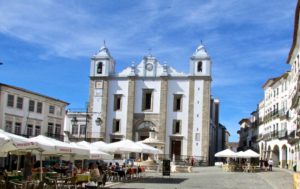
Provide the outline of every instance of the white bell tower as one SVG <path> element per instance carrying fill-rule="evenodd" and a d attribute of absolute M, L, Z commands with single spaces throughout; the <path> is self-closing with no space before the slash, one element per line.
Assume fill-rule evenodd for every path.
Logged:
<path fill-rule="evenodd" d="M 211 76 L 211 65 L 212 63 L 210 58 L 208 54 L 205 49 L 204 45 L 202 44 L 200 44 L 190 59 L 190 74 L 196 76 Z"/>
<path fill-rule="evenodd" d="M 114 73 L 115 71 L 115 62 L 108 49 L 106 46 L 105 41 L 102 47 L 100 49 L 98 53 L 93 56 L 92 55 L 91 62 L 90 77 L 99 77 L 108 76 Z"/>

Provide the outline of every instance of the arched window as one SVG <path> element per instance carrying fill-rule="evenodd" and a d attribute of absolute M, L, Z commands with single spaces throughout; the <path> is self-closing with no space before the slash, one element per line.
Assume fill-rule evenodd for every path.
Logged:
<path fill-rule="evenodd" d="M 197 65 L 197 70 L 198 72 L 202 72 L 202 61 L 199 61 Z"/>
<path fill-rule="evenodd" d="M 102 74 L 103 67 L 103 63 L 101 62 L 99 62 L 97 66 L 97 72 L 98 74 Z"/>

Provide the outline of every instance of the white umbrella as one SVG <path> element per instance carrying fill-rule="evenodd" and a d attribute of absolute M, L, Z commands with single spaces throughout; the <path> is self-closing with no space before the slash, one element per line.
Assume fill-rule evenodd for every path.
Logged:
<path fill-rule="evenodd" d="M 89 154 L 84 156 L 87 156 L 87 159 L 113 159 L 113 156 L 109 154 L 99 150 L 92 146 L 91 143 L 84 141 L 76 143 L 71 143 L 71 145 L 73 145 L 81 147 L 89 150 Z M 77 157 L 80 158 L 80 156 Z"/>
<path fill-rule="evenodd" d="M 159 153 L 159 149 L 153 147 L 149 145 L 142 143 L 142 141 L 139 141 L 135 143 L 142 148 L 142 153 L 146 153 L 157 154 Z"/>
<path fill-rule="evenodd" d="M 236 157 L 240 157 L 240 158 L 244 157 L 244 151 L 238 151 L 240 152 L 236 152 Z"/>
<path fill-rule="evenodd" d="M 215 154 L 215 157 L 225 157 L 229 158 L 232 157 L 236 157 L 236 153 L 229 149 L 228 149 L 221 151 Z"/>
<path fill-rule="evenodd" d="M 243 156 L 246 158 L 256 158 L 260 157 L 260 155 L 254 151 L 250 149 L 246 150 L 243 154 Z"/>
<path fill-rule="evenodd" d="M 134 152 L 138 153 L 142 152 L 142 147 L 141 147 L 134 142 L 130 140 L 126 139 L 124 140 L 108 144 L 108 147 L 115 153 L 127 153 Z"/>
<path fill-rule="evenodd" d="M 0 138 L 1 144 L 0 153 L 3 154 L 4 154 L 11 151 L 15 151 L 21 148 L 21 150 L 24 146 L 33 148 L 35 147 L 34 144 L 30 143 L 29 139 L 24 137 L 7 132 L 4 131 L 0 129 Z"/>
<path fill-rule="evenodd" d="M 102 141 L 99 141 L 91 143 L 91 145 L 92 147 L 101 151 L 102 151 L 110 153 L 114 152 L 112 150 L 108 145 L 108 144 Z"/>

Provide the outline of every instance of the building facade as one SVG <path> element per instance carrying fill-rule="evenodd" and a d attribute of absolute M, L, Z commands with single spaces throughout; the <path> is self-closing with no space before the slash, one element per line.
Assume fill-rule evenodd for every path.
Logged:
<path fill-rule="evenodd" d="M 93 112 L 87 128 L 88 138 L 95 140 L 103 140 L 107 142 L 112 142 L 124 139 L 129 139 L 136 141 L 152 138 L 165 144 L 160 148 L 164 153 L 170 155 L 175 154 L 176 159 L 188 156 L 193 156 L 200 159 L 208 160 L 209 150 L 210 109 L 211 81 L 211 66 L 212 62 L 203 45 L 199 46 L 190 58 L 189 66 L 190 70 L 189 74 L 182 73 L 165 64 L 162 65 L 154 56 L 150 55 L 145 56 L 138 65 L 133 64 L 119 73 L 114 72 L 116 64 L 107 47 L 104 45 L 97 54 L 91 58 L 90 75 L 90 93 L 89 112 Z M 103 122 L 100 127 L 95 124 L 100 117 Z"/>
<path fill-rule="evenodd" d="M 290 66 L 290 70 L 278 77 L 267 80 L 263 86 L 264 94 L 264 98 L 259 104 L 257 109 L 258 125 L 258 133 L 257 142 L 259 146 L 260 158 L 263 159 L 273 159 L 275 166 L 292 169 L 294 167 L 298 170 L 300 170 L 300 142 L 299 138 L 300 134 L 300 97 L 300 65 L 299 58 L 300 50 L 299 37 L 300 33 L 299 28 L 299 24 L 300 2 L 298 1 L 295 13 L 295 21 L 293 41 L 292 46 L 289 53 L 287 62 Z"/>
<path fill-rule="evenodd" d="M 43 135 L 61 140 L 63 140 L 63 129 L 64 125 L 65 109 L 68 104 L 69 103 L 50 97 L 34 92 L 21 88 L 5 84 L 0 83 L 0 125 L 2 129 L 8 132 L 27 137 L 36 136 L 41 134 Z"/>

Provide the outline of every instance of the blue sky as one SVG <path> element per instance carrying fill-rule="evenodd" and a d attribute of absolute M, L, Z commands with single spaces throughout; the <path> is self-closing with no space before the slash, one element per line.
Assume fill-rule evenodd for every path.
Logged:
<path fill-rule="evenodd" d="M 58 1 L 44 0 L 14 0 L 8 1 L 0 0 L 0 62 L 4 63 L 0 68 L 0 82 L 21 87 L 64 100 L 70 103 L 69 108 L 83 108 L 88 100 L 88 93 L 90 57 L 97 52 L 105 40 L 108 47 L 117 64 L 117 72 L 131 65 L 132 60 L 138 64 L 150 48 L 152 53 L 161 62 L 165 62 L 179 71 L 188 72 L 189 58 L 202 40 L 213 61 L 213 71 L 212 94 L 221 100 L 221 122 L 226 125 L 231 134 L 231 141 L 239 140 L 236 132 L 239 128 L 238 122 L 241 118 L 249 116 L 263 96 L 262 84 L 269 78 L 277 76 L 290 69 L 285 63 L 291 46 L 294 23 L 294 13 L 296 5 L 296 0 L 193 0 L 189 1 L 171 0 L 125 0 L 121 1 L 101 0 L 62 0 Z"/>

